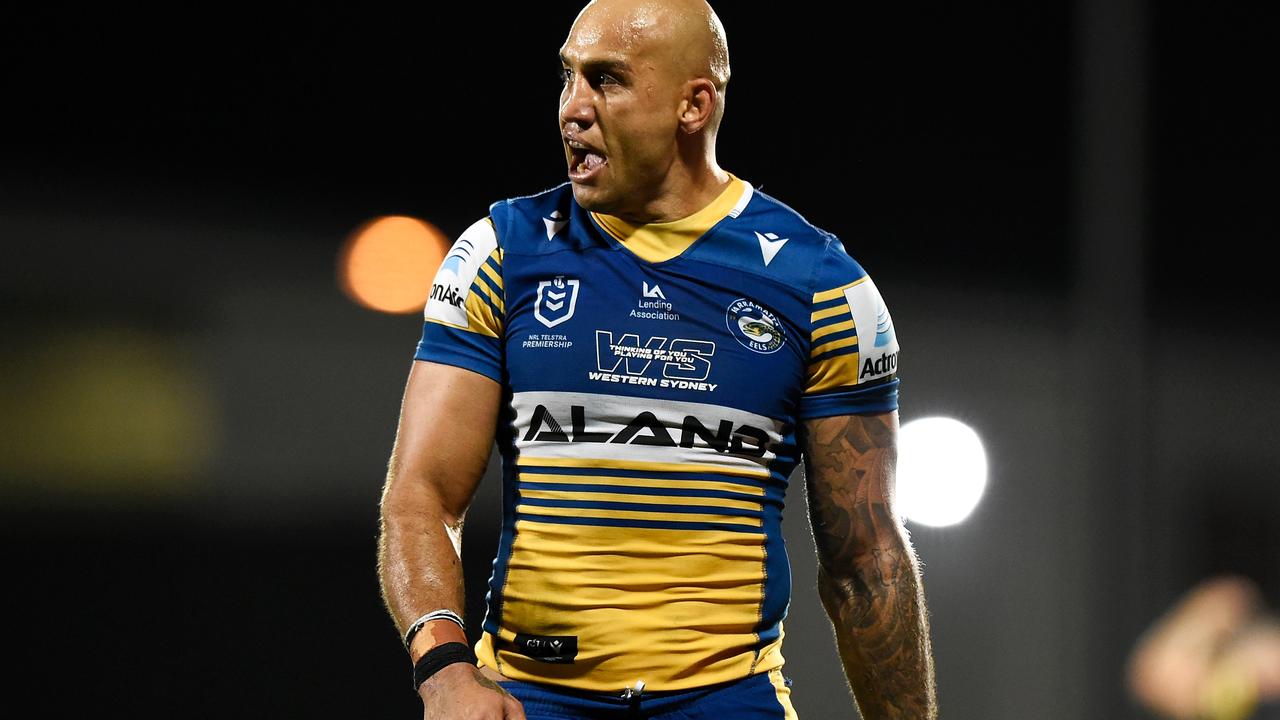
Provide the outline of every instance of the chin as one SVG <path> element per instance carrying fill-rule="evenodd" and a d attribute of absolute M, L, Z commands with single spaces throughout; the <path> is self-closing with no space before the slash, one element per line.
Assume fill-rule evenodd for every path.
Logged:
<path fill-rule="evenodd" d="M 611 197 L 603 188 L 572 184 L 573 193 L 577 204 L 588 211 L 612 215 L 618 204 L 615 198 Z"/>

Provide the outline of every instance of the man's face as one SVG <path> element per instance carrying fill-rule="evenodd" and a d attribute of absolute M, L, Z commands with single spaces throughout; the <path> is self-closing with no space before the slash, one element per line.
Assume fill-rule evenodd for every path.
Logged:
<path fill-rule="evenodd" d="M 682 88 L 670 61 L 663 58 L 663 38 L 655 24 L 605 9 L 588 10 L 577 20 L 561 52 L 564 83 L 561 94 L 559 119 L 569 176 L 577 202 L 585 209 L 624 216 L 641 208 L 658 193 L 677 151 L 678 114 Z"/>

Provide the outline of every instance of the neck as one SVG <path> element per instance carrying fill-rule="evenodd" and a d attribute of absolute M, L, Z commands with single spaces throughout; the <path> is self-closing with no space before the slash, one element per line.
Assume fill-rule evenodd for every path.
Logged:
<path fill-rule="evenodd" d="M 670 167 L 649 201 L 632 211 L 616 214 L 619 218 L 633 224 L 642 224 L 668 222 L 688 217 L 710 204 L 723 192 L 730 182 L 730 175 L 716 163 L 714 144 L 694 143 L 679 148 Z"/>

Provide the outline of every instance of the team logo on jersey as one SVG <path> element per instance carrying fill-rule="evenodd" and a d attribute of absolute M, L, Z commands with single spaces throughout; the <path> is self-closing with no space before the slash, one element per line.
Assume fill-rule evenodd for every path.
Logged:
<path fill-rule="evenodd" d="M 553 327 L 567 321 L 573 316 L 578 298 L 580 281 L 576 279 L 566 279 L 562 275 L 550 280 L 539 281 L 534 310 L 535 318 L 546 327 Z"/>
<path fill-rule="evenodd" d="M 781 322 L 773 313 L 751 300 L 744 298 L 738 298 L 727 307 L 726 324 L 729 331 L 741 345 L 757 353 L 770 354 L 776 351 L 784 344 L 785 340 Z"/>

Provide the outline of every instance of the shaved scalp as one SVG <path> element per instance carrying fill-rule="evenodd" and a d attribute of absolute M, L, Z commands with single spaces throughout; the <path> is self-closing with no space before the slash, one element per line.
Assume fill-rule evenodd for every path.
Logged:
<path fill-rule="evenodd" d="M 580 13 L 574 25 L 589 34 L 599 34 L 610 25 L 633 47 L 644 46 L 655 52 L 650 56 L 666 60 L 675 80 L 682 81 L 697 78 L 706 78 L 712 81 L 719 91 L 723 91 L 730 78 L 729 54 L 724 28 L 717 15 L 705 0 L 592 0 Z M 583 40 L 591 40 L 584 35 Z"/>

